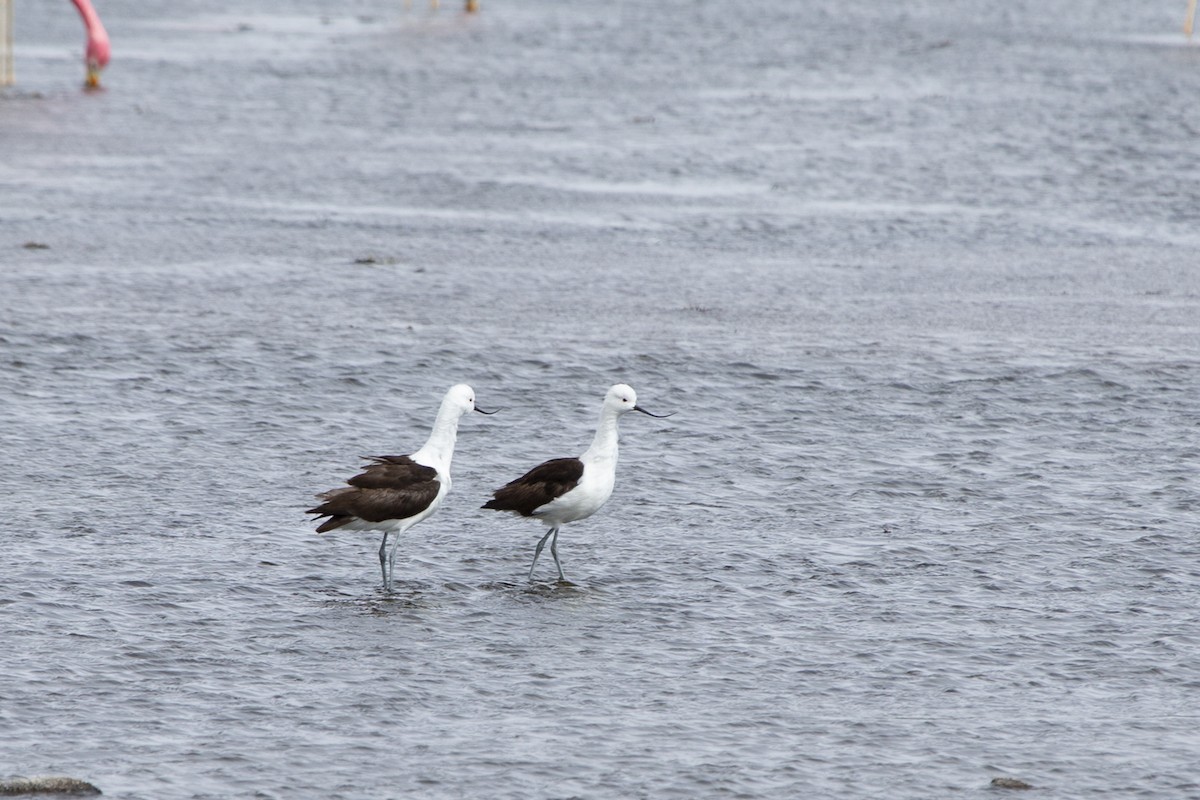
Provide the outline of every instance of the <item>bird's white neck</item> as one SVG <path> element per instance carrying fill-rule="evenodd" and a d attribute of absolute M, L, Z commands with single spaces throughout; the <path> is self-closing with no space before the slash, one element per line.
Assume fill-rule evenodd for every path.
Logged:
<path fill-rule="evenodd" d="M 411 456 L 414 461 L 431 466 L 443 473 L 449 472 L 457 436 L 458 425 L 463 412 L 445 401 L 440 408 L 428 440 L 420 449 Z"/>
<path fill-rule="evenodd" d="M 610 461 L 615 464 L 618 456 L 618 412 L 606 406 L 602 409 L 598 426 L 592 443 L 588 449 L 580 458 L 586 463 L 592 463 Z"/>

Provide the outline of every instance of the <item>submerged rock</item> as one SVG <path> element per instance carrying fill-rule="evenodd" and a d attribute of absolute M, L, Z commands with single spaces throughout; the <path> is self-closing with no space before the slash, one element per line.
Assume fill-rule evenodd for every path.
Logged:
<path fill-rule="evenodd" d="M 101 790 L 95 786 L 85 781 L 69 777 L 59 776 L 46 776 L 42 777 L 21 778 L 5 781 L 0 781 L 0 796 L 55 795 L 74 795 L 78 796 L 102 794 Z"/>
<path fill-rule="evenodd" d="M 1031 784 L 1019 779 L 1007 777 L 998 777 L 991 780 L 991 786 L 996 788 L 1015 789 L 1030 789 L 1034 788 Z"/>

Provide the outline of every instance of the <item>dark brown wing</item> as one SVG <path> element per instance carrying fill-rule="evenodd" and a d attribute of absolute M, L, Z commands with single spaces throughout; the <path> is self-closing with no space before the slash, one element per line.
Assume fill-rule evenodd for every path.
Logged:
<path fill-rule="evenodd" d="M 380 464 L 400 464 L 421 467 L 425 469 L 433 469 L 430 467 L 424 467 L 413 460 L 410 456 L 406 455 L 397 456 L 393 455 L 386 455 L 384 456 L 364 456 L 361 458 Z"/>
<path fill-rule="evenodd" d="M 350 487 L 336 489 L 317 495 L 327 501 L 305 512 L 328 517 L 316 530 L 320 533 L 341 527 L 356 519 L 373 522 L 412 517 L 428 507 L 437 496 L 440 486 L 435 469 L 416 463 L 406 456 L 370 457 L 375 462 L 347 481 Z"/>
<path fill-rule="evenodd" d="M 407 456 L 376 456 L 367 458 L 374 462 L 364 468 L 362 472 L 346 481 L 349 485 L 367 489 L 376 488 L 396 489 L 431 480 L 436 477 L 436 470 L 431 467 L 419 464 Z"/>
<path fill-rule="evenodd" d="M 483 508 L 516 512 L 524 516 L 532 516 L 537 509 L 569 491 L 577 485 L 584 472 L 583 462 L 576 458 L 560 458 L 544 462 L 493 493 L 493 499 L 484 504 Z"/>

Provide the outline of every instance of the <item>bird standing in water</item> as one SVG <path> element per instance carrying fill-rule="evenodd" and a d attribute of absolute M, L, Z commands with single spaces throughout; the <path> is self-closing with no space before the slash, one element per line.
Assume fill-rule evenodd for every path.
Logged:
<path fill-rule="evenodd" d="M 653 414 L 638 405 L 635 391 L 626 384 L 616 384 L 608 390 L 602 406 L 599 423 L 591 446 L 579 458 L 556 458 L 543 463 L 493 493 L 493 499 L 484 504 L 483 508 L 505 511 L 542 521 L 550 526 L 536 547 L 529 577 L 533 579 L 534 569 L 546 542 L 550 539 L 550 550 L 558 570 L 560 582 L 565 579 L 557 551 L 557 536 L 562 525 L 589 517 L 603 506 L 613 492 L 618 451 L 618 419 L 626 413 L 634 411 L 660 418 L 670 416 Z"/>
<path fill-rule="evenodd" d="M 401 534 L 434 513 L 451 488 L 450 470 L 460 417 L 471 410 L 486 414 L 493 414 L 475 406 L 475 394 L 469 385 L 459 384 L 452 387 L 444 397 L 428 440 L 420 449 L 410 455 L 366 457 L 373 462 L 347 481 L 348 487 L 334 489 L 317 495 L 326 502 L 305 512 L 326 518 L 317 529 L 318 534 L 338 529 L 382 531 L 383 535 L 379 557 L 385 591 L 392 592 L 395 559 Z M 388 535 L 394 532 L 395 536 L 389 554 L 387 550 Z"/>

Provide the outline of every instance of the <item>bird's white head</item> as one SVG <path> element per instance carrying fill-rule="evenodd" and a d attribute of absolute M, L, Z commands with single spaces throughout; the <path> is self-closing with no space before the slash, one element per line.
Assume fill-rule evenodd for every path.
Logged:
<path fill-rule="evenodd" d="M 472 388 L 466 384 L 458 384 L 451 387 L 446 394 L 443 403 L 458 411 L 460 415 L 474 410 L 475 405 L 475 394 Z"/>
<path fill-rule="evenodd" d="M 648 412 L 637 404 L 637 397 L 635 391 L 629 386 L 625 384 L 615 384 L 607 392 L 604 405 L 606 409 L 610 409 L 619 415 L 632 411 L 636 411 L 651 416 L 661 417 L 670 416 L 672 414 L 659 415 Z"/>
<path fill-rule="evenodd" d="M 475 394 L 472 388 L 466 384 L 457 384 L 449 389 L 443 401 L 443 406 L 447 406 L 457 411 L 459 415 L 472 411 L 477 411 L 484 414 L 492 414 L 496 411 L 486 411 L 475 406 Z"/>
<path fill-rule="evenodd" d="M 615 384 L 608 391 L 605 400 L 605 405 L 622 414 L 634 410 L 637 403 L 637 398 L 636 393 L 633 388 L 625 384 Z"/>

